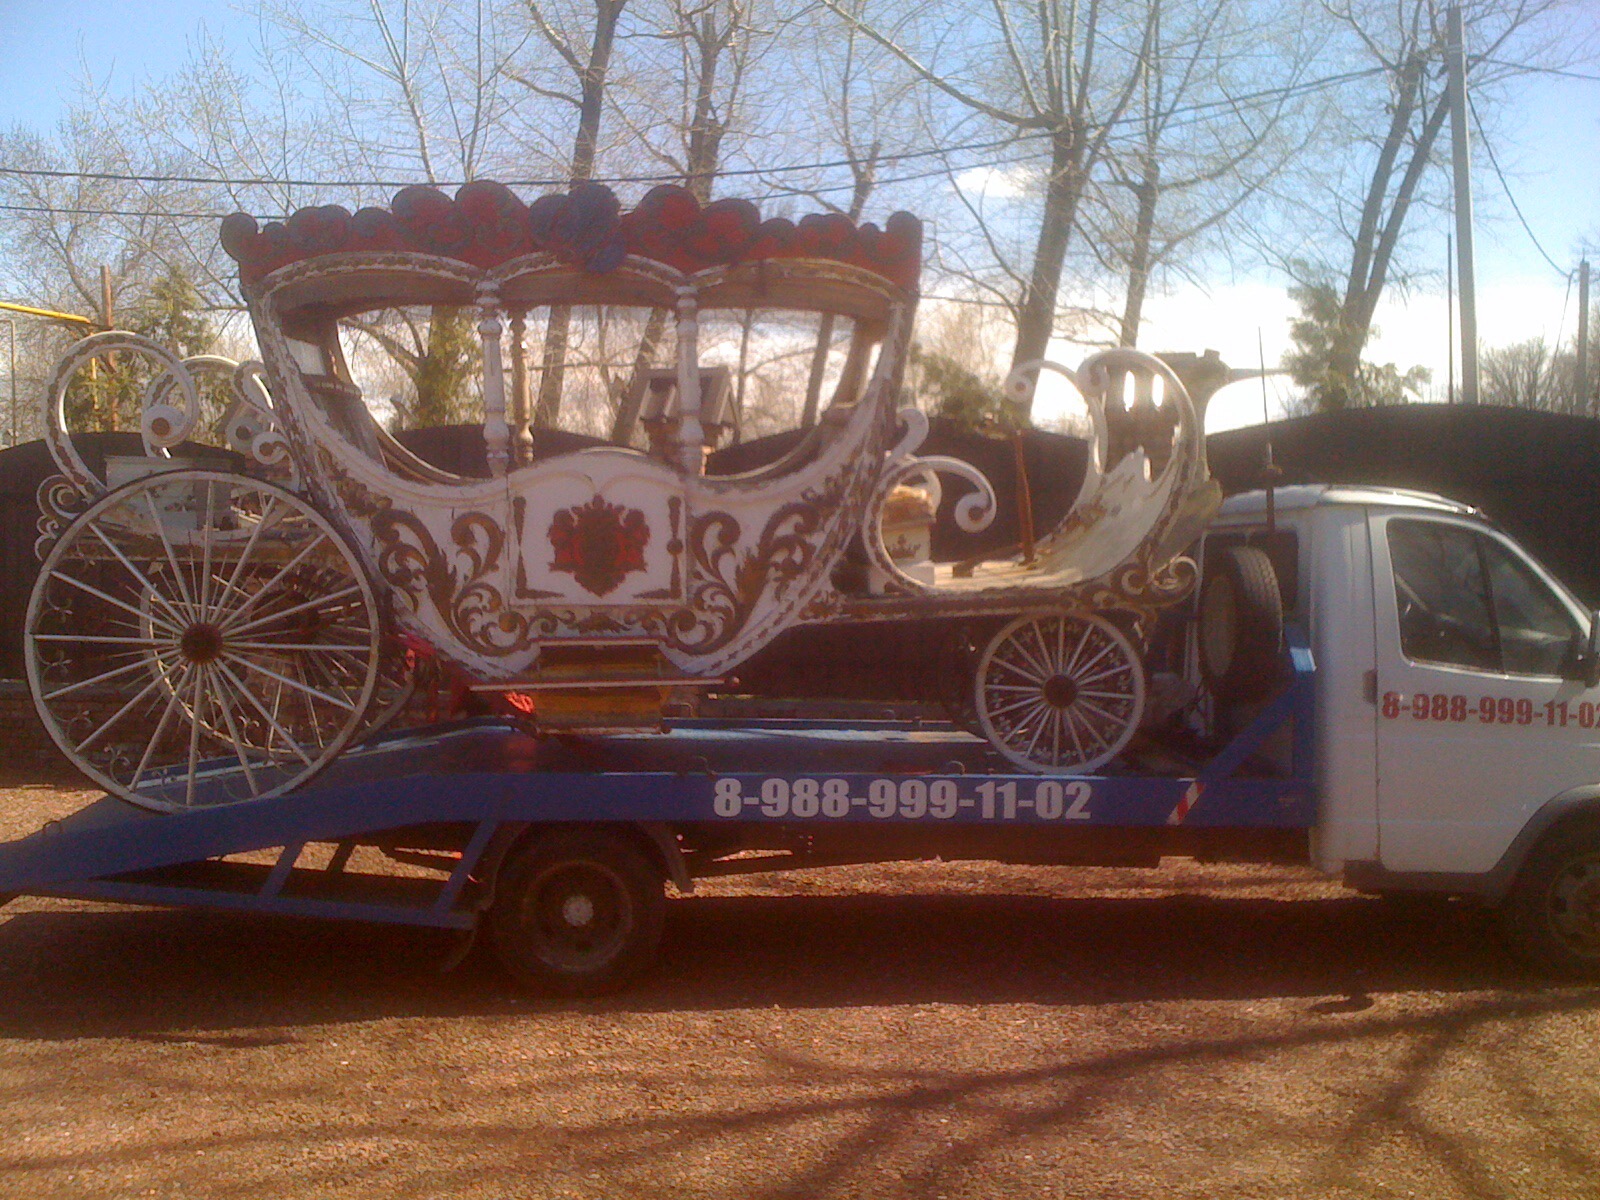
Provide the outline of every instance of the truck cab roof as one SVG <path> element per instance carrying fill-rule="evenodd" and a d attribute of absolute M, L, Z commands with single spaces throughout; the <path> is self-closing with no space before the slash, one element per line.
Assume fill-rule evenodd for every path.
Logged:
<path fill-rule="evenodd" d="M 1477 509 L 1435 494 L 1413 490 L 1364 485 L 1320 484 L 1299 484 L 1276 488 L 1272 494 L 1277 511 L 1303 510 L 1323 506 L 1348 505 L 1378 505 L 1462 516 L 1483 516 Z M 1266 512 L 1267 492 L 1263 489 L 1232 495 L 1224 500 L 1218 513 L 1218 518 L 1249 518 Z"/>

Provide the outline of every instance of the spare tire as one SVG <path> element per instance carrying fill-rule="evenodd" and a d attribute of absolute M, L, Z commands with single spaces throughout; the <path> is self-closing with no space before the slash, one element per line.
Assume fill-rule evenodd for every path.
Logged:
<path fill-rule="evenodd" d="M 1253 703 L 1269 696 L 1278 682 L 1282 667 L 1283 607 L 1276 574 L 1268 554 L 1254 546 L 1229 546 L 1208 553 L 1198 612 L 1197 635 L 1200 674 L 1210 692 L 1218 699 L 1231 704 Z"/>

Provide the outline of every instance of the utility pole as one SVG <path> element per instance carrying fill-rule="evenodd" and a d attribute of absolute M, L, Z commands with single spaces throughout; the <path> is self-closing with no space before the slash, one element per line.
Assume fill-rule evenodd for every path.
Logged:
<path fill-rule="evenodd" d="M 1577 322 L 1576 369 L 1576 402 L 1575 411 L 1580 414 L 1596 415 L 1590 402 L 1589 367 L 1588 351 L 1589 285 L 1590 281 L 1589 262 L 1585 259 L 1579 263 L 1579 310 Z"/>
<path fill-rule="evenodd" d="M 1474 258 L 1472 195 L 1467 121 L 1468 117 L 1463 25 L 1459 6 L 1453 5 L 1448 9 L 1446 60 L 1448 76 L 1448 98 L 1451 114 L 1455 227 L 1456 231 L 1460 305 L 1462 403 L 1473 405 L 1479 403 L 1479 370 Z"/>
<path fill-rule="evenodd" d="M 1447 385 L 1446 404 L 1454 403 L 1456 398 L 1455 367 L 1455 293 L 1453 268 L 1454 246 L 1452 234 L 1447 233 L 1447 293 L 1446 297 L 1447 311 Z"/>
<path fill-rule="evenodd" d="M 10 398 L 10 435 L 9 444 L 15 446 L 18 442 L 19 431 L 16 368 L 17 370 L 15 324 L 14 318 L 4 318 L 9 333 L 9 376 Z"/>

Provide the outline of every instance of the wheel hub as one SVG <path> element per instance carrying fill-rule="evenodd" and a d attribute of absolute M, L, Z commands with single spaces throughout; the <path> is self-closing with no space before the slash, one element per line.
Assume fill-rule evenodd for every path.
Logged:
<path fill-rule="evenodd" d="M 219 628 L 209 623 L 197 622 L 186 629 L 182 634 L 179 641 L 179 650 L 188 661 L 198 664 L 210 663 L 220 658 L 223 647 L 223 635 Z"/>
<path fill-rule="evenodd" d="M 594 922 L 596 911 L 595 903 L 587 894 L 575 894 L 566 898 L 561 907 L 562 918 L 567 925 L 575 929 L 588 927 Z"/>
<path fill-rule="evenodd" d="M 1065 675 L 1057 674 L 1046 680 L 1042 689 L 1045 702 L 1058 709 L 1065 709 L 1074 704 L 1078 698 L 1079 688 L 1076 682 Z"/>
<path fill-rule="evenodd" d="M 1558 881 L 1554 894 L 1554 917 L 1558 928 L 1568 940 L 1580 944 L 1588 954 L 1600 951 L 1600 862 L 1587 861 L 1572 864 Z"/>

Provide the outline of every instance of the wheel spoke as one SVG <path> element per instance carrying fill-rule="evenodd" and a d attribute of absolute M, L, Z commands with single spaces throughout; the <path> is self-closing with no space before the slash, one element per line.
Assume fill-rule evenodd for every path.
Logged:
<path fill-rule="evenodd" d="M 1038 716 L 1043 719 L 1037 719 L 1034 724 L 1034 732 L 1024 752 L 1024 757 L 1034 760 L 1034 752 L 1050 720 L 1052 714 L 1050 709 L 1040 705 L 1038 709 Z"/>
<path fill-rule="evenodd" d="M 991 718 L 1004 715 L 1036 704 L 1039 700 L 1037 690 L 1027 697 L 1010 701 L 1002 705 L 994 706 L 986 706 Z"/>
<path fill-rule="evenodd" d="M 1088 761 L 1090 757 L 1085 751 L 1082 741 L 1077 731 L 1077 724 L 1070 710 L 1061 710 L 1060 717 L 1072 741 L 1074 753 L 1074 763 L 1082 763 Z"/>
<path fill-rule="evenodd" d="M 319 597 L 307 600 L 286 609 L 278 610 L 241 625 L 224 625 L 220 628 L 225 635 L 238 635 L 307 610 L 323 606 L 345 596 L 361 594 L 361 587 L 354 585 L 330 597 Z"/>
<path fill-rule="evenodd" d="M 197 582 L 198 594 L 197 612 L 201 621 L 209 620 L 209 612 L 212 552 L 212 510 L 214 495 L 214 481 L 208 478 L 205 482 L 205 497 L 201 506 L 200 533 L 202 540 L 202 561 L 200 577 Z"/>
<path fill-rule="evenodd" d="M 222 657 L 274 680 L 299 692 L 351 711 L 355 709 L 355 704 L 342 698 L 327 693 L 265 667 L 255 660 L 225 650 Z M 314 710 L 309 710 L 315 726 L 316 714 Z"/>
<path fill-rule="evenodd" d="M 1021 634 L 1020 630 L 1010 639 L 1010 646 L 1038 672 L 1038 678 L 1047 678 L 1053 673 L 1049 666 L 1034 656 L 1024 643 Z M 1035 629 L 1031 625 L 1026 628 Z"/>
<path fill-rule="evenodd" d="M 219 625 L 224 631 L 237 630 L 237 623 L 259 600 L 273 589 L 277 583 L 309 556 L 314 549 L 327 540 L 326 535 L 319 530 L 315 537 L 288 562 L 281 567 L 266 581 L 246 598 L 244 603 Z M 331 602 L 333 598 L 329 597 L 326 602 Z"/>
<path fill-rule="evenodd" d="M 149 596 L 166 610 L 171 621 L 162 623 L 174 631 L 188 622 L 184 617 L 146 575 L 114 543 L 95 522 L 90 521 L 88 527 L 134 577 Z M 153 623 L 158 620 L 152 612 L 148 617 Z"/>
<path fill-rule="evenodd" d="M 142 624 L 147 619 L 164 625 L 175 634 L 179 631 L 158 618 L 108 594 L 77 578 L 57 569 L 50 571 L 50 577 L 72 585 L 97 598 L 127 612 L 136 618 Z"/>
<path fill-rule="evenodd" d="M 268 517 L 275 511 L 279 503 L 278 497 L 269 497 L 270 502 L 252 531 L 232 572 L 217 597 L 214 612 L 221 614 L 223 604 L 231 592 L 244 593 L 237 585 L 246 565 L 250 561 L 260 536 L 272 523 Z"/>
<path fill-rule="evenodd" d="M 1070 676 L 1074 676 L 1077 670 L 1077 665 L 1094 631 L 1094 627 L 1083 623 L 1082 630 L 1074 647 L 1070 657 L 1063 665 L 1061 673 Z"/>
<path fill-rule="evenodd" d="M 226 702 L 222 694 L 227 687 L 219 674 L 213 681 L 218 695 L 218 708 L 222 715 L 230 737 L 233 743 L 235 754 L 246 778 L 247 785 L 252 794 L 257 794 L 260 790 L 257 784 L 254 771 L 245 750 L 246 744 L 238 729 L 231 703 Z"/>
<path fill-rule="evenodd" d="M 1091 761 L 1096 757 L 1097 751 L 1103 749 L 1106 744 L 1088 720 L 1081 714 L 1069 709 L 1064 711 L 1073 731 L 1075 744 L 1079 747 L 1079 763 Z M 1092 739 L 1092 743 L 1085 743 L 1085 737 Z"/>
<path fill-rule="evenodd" d="M 1128 663 L 1123 662 L 1116 662 L 1105 669 L 1088 676 L 1080 677 L 1078 681 L 1080 685 L 1092 684 L 1107 679 L 1113 679 L 1125 676 L 1129 673 Z"/>
<path fill-rule="evenodd" d="M 1097 714 L 1113 727 L 1120 727 L 1127 724 L 1127 717 L 1112 712 L 1101 706 L 1097 705 L 1092 702 L 1080 699 L 1078 706 L 1091 713 Z"/>
<path fill-rule="evenodd" d="M 1101 710 L 1093 709 L 1091 705 L 1080 706 L 1087 711 L 1078 713 L 1087 731 L 1093 736 L 1103 749 L 1110 746 L 1114 740 L 1114 734 L 1122 727 L 1123 722 Z M 1104 721 L 1098 722 L 1092 719 L 1089 713 L 1097 713 L 1103 717 Z"/>
<path fill-rule="evenodd" d="M 170 688 L 167 701 L 154 733 L 148 742 L 138 765 L 128 785 L 132 789 L 136 790 L 160 741 L 164 737 L 168 725 L 178 705 L 182 685 L 185 680 L 180 680 L 178 684 Z M 186 672 L 193 669 L 185 664 L 180 667 Z"/>
<path fill-rule="evenodd" d="M 196 609 L 174 549 L 167 536 L 160 514 L 155 505 L 151 488 L 142 493 L 157 535 L 160 540 L 174 575 L 174 581 L 181 594 L 190 619 L 194 619 Z"/>
<path fill-rule="evenodd" d="M 192 808 L 194 804 L 194 796 L 199 754 L 199 734 L 203 720 L 202 709 L 202 698 L 209 695 L 201 690 L 205 669 L 203 665 L 198 665 L 191 673 L 193 695 L 190 706 L 190 721 L 185 788 L 185 806 Z"/>
<path fill-rule="evenodd" d="M 298 743 L 281 725 L 277 719 L 226 665 L 219 661 L 215 668 L 228 679 L 236 691 L 257 710 L 267 722 L 277 736 L 281 737 L 290 750 L 308 766 L 312 765 L 314 760 L 300 747 Z"/>
<path fill-rule="evenodd" d="M 128 700 L 109 718 L 83 741 L 75 746 L 75 753 L 82 754 L 105 733 L 116 724 L 161 682 L 161 677 L 157 676 L 149 681 L 141 690 Z"/>
<path fill-rule="evenodd" d="M 997 656 L 991 659 L 991 665 L 1005 667 L 1021 678 L 1028 680 L 1037 686 L 1044 682 L 1045 676 L 1031 674 L 1016 664 Z"/>
<path fill-rule="evenodd" d="M 1059 672 L 1059 661 L 1052 652 L 1047 639 L 1041 622 L 1036 620 L 1028 626 L 1034 637 L 1045 672 L 1049 675 L 1053 675 Z"/>
<path fill-rule="evenodd" d="M 51 701 L 74 692 L 132 672 L 143 670 L 150 665 L 150 659 L 141 655 L 133 661 L 90 678 L 78 681 L 44 694 L 43 700 Z M 158 654 L 154 657 L 159 664 L 164 656 Z M 168 650 L 167 655 L 177 654 L 175 650 Z"/>
<path fill-rule="evenodd" d="M 62 642 L 77 644 L 93 644 L 126 645 L 140 647 L 173 646 L 173 639 L 169 638 L 160 639 L 152 637 L 134 636 L 59 634 L 36 634 L 31 635 L 35 641 Z"/>
<path fill-rule="evenodd" d="M 226 643 L 228 649 L 237 651 L 321 653 L 358 654 L 370 653 L 372 648 L 366 644 L 293 643 L 239 642 L 229 639 Z"/>
<path fill-rule="evenodd" d="M 1086 662 L 1074 664 L 1073 668 L 1069 673 L 1074 680 L 1080 683 L 1090 682 L 1121 669 L 1120 664 L 1108 672 L 1092 673 L 1097 666 L 1118 648 L 1115 643 L 1108 642 Z"/>

